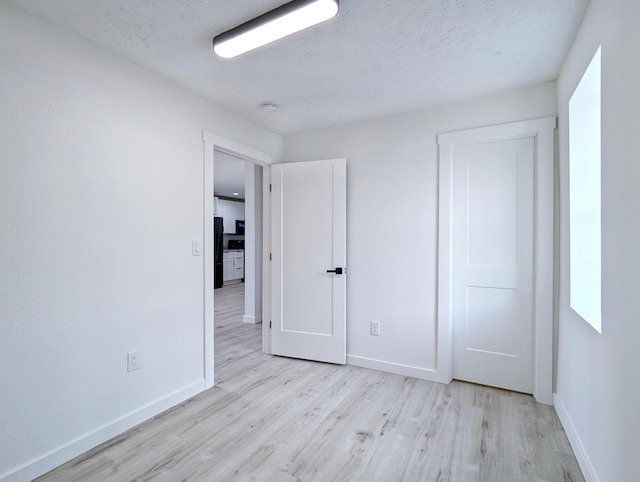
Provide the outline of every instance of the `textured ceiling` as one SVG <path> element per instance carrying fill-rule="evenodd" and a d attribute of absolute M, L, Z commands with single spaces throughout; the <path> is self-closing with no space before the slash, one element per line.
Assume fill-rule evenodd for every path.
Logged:
<path fill-rule="evenodd" d="M 212 53 L 211 40 L 214 35 L 278 6 L 287 0 L 3 0 L 155 71 L 233 111 L 283 135 L 301 130 L 396 113 L 555 79 L 584 14 L 588 0 L 341 0 L 338 16 L 325 23 L 234 59 L 220 59 Z M 259 108 L 262 101 L 275 101 L 281 108 L 275 113 L 265 113 Z"/>

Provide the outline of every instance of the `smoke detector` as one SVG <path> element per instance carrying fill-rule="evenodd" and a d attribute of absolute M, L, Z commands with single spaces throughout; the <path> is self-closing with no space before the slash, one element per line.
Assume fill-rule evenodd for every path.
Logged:
<path fill-rule="evenodd" d="M 261 104 L 261 108 L 263 112 L 269 113 L 273 113 L 277 112 L 279 106 L 275 103 L 270 101 L 266 101 Z"/>

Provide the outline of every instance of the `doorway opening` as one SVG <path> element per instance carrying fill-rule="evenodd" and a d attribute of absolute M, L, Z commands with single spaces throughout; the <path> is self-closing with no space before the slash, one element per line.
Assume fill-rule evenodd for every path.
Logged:
<path fill-rule="evenodd" d="M 265 168 L 271 165 L 274 160 L 271 155 L 232 140 L 203 131 L 203 172 L 204 176 L 203 203 L 203 337 L 204 346 L 203 371 L 206 389 L 215 385 L 215 290 L 215 221 L 214 193 L 215 177 L 214 168 L 215 158 L 227 154 L 233 156 L 252 168 L 247 170 L 254 175 L 252 183 L 253 189 L 247 191 L 245 183 L 245 207 L 243 216 L 232 217 L 228 230 L 233 230 L 233 236 L 228 236 L 227 243 L 234 236 L 238 242 L 241 236 L 235 233 L 244 232 L 244 254 L 242 264 L 238 263 L 238 274 L 244 276 L 245 299 L 250 298 L 255 303 L 247 316 L 242 305 L 242 323 L 247 326 L 259 327 L 258 332 L 261 332 L 262 348 L 263 353 L 270 353 L 270 342 L 267 323 L 260 323 L 269 312 L 270 270 L 268 262 L 268 242 L 269 210 L 268 187 L 269 173 Z M 224 223 L 221 234 L 224 248 Z M 237 228 L 236 221 L 244 221 Z M 252 207 L 247 216 L 247 205 Z M 224 287 L 224 265 L 222 271 Z M 248 198 L 252 192 L 253 198 Z"/>
<path fill-rule="evenodd" d="M 263 167 L 234 154 L 214 148 L 214 195 L 213 200 L 214 224 L 214 364 L 220 377 L 226 378 L 233 373 L 232 361 L 238 358 L 232 355 L 241 352 L 252 353 L 262 349 L 260 324 L 262 320 L 262 187 Z"/>

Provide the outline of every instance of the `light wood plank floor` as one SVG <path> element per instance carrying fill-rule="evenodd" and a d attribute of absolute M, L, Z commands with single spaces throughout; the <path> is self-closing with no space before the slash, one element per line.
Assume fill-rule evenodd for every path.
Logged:
<path fill-rule="evenodd" d="M 216 386 L 82 455 L 38 479 L 42 481 L 110 480 L 117 481 L 444 481 L 584 481 L 581 472 L 553 408 L 535 403 L 530 396 L 459 382 L 444 385 L 350 366 L 341 366 L 268 356 L 261 353 L 261 325 L 242 324 L 243 286 L 233 285 L 216 290 L 215 337 Z"/>

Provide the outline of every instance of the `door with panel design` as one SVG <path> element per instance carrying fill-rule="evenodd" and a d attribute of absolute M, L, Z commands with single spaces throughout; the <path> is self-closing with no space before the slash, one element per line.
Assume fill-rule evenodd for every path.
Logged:
<path fill-rule="evenodd" d="M 534 138 L 523 138 L 482 143 L 456 147 L 453 163 L 453 218 L 452 269 L 453 378 L 532 394 L 533 386 L 533 305 L 534 173 Z"/>
<path fill-rule="evenodd" d="M 344 364 L 346 360 L 346 185 L 346 159 L 287 163 L 271 166 L 272 286 L 271 349 L 273 354 L 298 358 Z"/>

